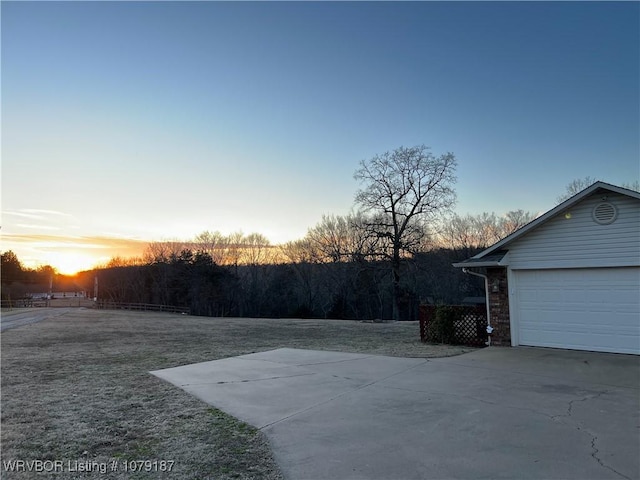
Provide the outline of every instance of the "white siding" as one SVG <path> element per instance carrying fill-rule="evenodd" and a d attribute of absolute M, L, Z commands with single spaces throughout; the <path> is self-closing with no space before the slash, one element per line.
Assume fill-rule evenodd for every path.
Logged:
<path fill-rule="evenodd" d="M 614 193 L 607 193 L 606 201 L 616 206 L 618 213 L 616 220 L 608 225 L 601 225 L 595 222 L 592 217 L 593 208 L 602 201 L 602 194 L 594 194 L 525 235 L 508 246 L 510 269 L 553 268 L 570 268 L 636 266 L 640 266 L 640 200 Z"/>

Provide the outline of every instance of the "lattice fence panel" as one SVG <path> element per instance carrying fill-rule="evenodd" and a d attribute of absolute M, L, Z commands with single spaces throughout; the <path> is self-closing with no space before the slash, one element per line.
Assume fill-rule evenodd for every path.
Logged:
<path fill-rule="evenodd" d="M 485 346 L 488 339 L 486 329 L 487 325 L 486 310 L 485 306 L 476 306 L 459 305 L 455 306 L 447 306 L 455 311 L 453 344 L 481 347 Z M 435 318 L 437 306 L 423 305 L 420 308 L 420 331 L 421 341 L 426 342 L 437 341 L 430 337 L 430 331 L 429 324 Z"/>

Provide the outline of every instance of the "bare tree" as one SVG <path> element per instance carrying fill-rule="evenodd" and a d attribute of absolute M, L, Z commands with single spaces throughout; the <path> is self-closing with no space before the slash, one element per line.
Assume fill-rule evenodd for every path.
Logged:
<path fill-rule="evenodd" d="M 303 239 L 287 242 L 279 246 L 279 249 L 283 258 L 286 263 L 298 264 L 299 263 L 317 263 L 319 259 L 318 251 L 308 238 L 303 238 Z"/>
<path fill-rule="evenodd" d="M 159 242 L 155 241 L 148 244 L 143 255 L 143 259 L 145 263 L 165 263 L 171 261 L 171 259 L 176 258 L 185 247 L 185 243 L 179 240 L 168 240 Z"/>
<path fill-rule="evenodd" d="M 245 265 L 249 265 L 253 266 L 257 265 L 270 263 L 271 259 L 271 246 L 267 237 L 259 233 L 252 233 L 244 237 L 242 241 L 243 245 L 241 253 L 241 263 Z"/>
<path fill-rule="evenodd" d="M 99 265 L 99 268 L 114 268 L 119 267 L 138 266 L 146 264 L 145 258 L 141 257 L 134 257 L 136 256 L 129 257 L 115 256 L 110 258 L 107 262 L 102 265 Z"/>
<path fill-rule="evenodd" d="M 453 185 L 456 180 L 455 171 L 457 164 L 455 157 L 451 152 L 438 157 L 434 156 L 425 145 L 408 148 L 402 147 L 361 162 L 353 177 L 363 185 L 356 195 L 356 204 L 372 215 L 368 228 L 371 234 L 385 241 L 391 261 L 393 289 L 393 319 L 400 319 L 400 299 L 402 294 L 400 282 L 401 268 L 401 258 L 404 252 L 410 252 L 425 232 L 425 222 L 430 216 L 450 209 L 455 202 L 456 197 Z"/>
<path fill-rule="evenodd" d="M 517 210 L 513 211 L 509 211 L 499 219 L 496 230 L 496 235 L 493 241 L 496 242 L 515 232 L 517 230 L 529 223 L 537 217 L 535 213 L 523 211 L 524 210 Z"/>
<path fill-rule="evenodd" d="M 640 182 L 639 180 L 635 180 L 631 182 L 626 182 L 620 185 L 624 188 L 638 192 L 640 192 Z"/>
<path fill-rule="evenodd" d="M 495 213 L 483 213 L 475 216 L 469 214 L 462 216 L 454 214 L 444 220 L 440 228 L 441 243 L 448 248 L 469 250 L 487 246 L 495 241 L 497 225 L 498 221 Z"/>
<path fill-rule="evenodd" d="M 324 215 L 319 223 L 308 231 L 305 238 L 309 243 L 310 247 L 314 249 L 315 254 L 321 262 L 341 262 L 361 260 L 367 258 L 375 258 L 379 251 L 376 247 L 380 240 L 367 234 L 367 229 L 371 219 L 361 213 L 356 213 L 345 216 Z"/>
<path fill-rule="evenodd" d="M 216 265 L 222 266 L 232 266 L 237 267 L 240 263 L 245 236 L 241 231 L 235 232 L 225 236 L 218 231 L 213 232 L 205 231 L 196 236 L 192 242 L 192 246 L 198 251 L 209 254 Z"/>
<path fill-rule="evenodd" d="M 225 265 L 235 266 L 236 272 L 242 256 L 243 245 L 245 236 L 242 231 L 238 231 L 232 233 L 226 237 L 227 241 L 225 252 Z"/>
<path fill-rule="evenodd" d="M 220 265 L 224 265 L 224 250 L 228 240 L 218 231 L 213 232 L 205 231 L 196 236 L 193 241 L 194 246 L 196 250 L 209 255 L 215 264 Z"/>
<path fill-rule="evenodd" d="M 456 214 L 446 218 L 440 226 L 440 232 L 441 245 L 447 248 L 469 250 L 486 247 L 509 235 L 536 218 L 535 214 L 521 210 L 515 210 L 498 217 L 494 212 L 489 213 L 485 212 L 477 215 L 470 215 L 460 216 Z"/>
<path fill-rule="evenodd" d="M 565 193 L 557 197 L 557 203 L 559 204 L 563 202 L 583 190 L 597 182 L 598 180 L 589 176 L 583 177 L 585 178 L 576 179 L 569 183 L 566 187 Z M 622 183 L 620 186 L 624 188 L 638 192 L 640 192 L 640 181 L 634 179 L 634 181 Z"/>
<path fill-rule="evenodd" d="M 351 234 L 349 251 L 352 261 L 361 262 L 365 260 L 378 260 L 384 257 L 383 253 L 384 249 L 384 243 L 380 237 L 370 234 L 370 218 L 361 212 L 349 216 L 349 222 L 351 230 Z"/>
<path fill-rule="evenodd" d="M 598 180 L 589 176 L 574 180 L 567 185 L 565 191 L 562 195 L 558 196 L 556 202 L 557 200 L 558 205 L 581 191 L 595 183 Z"/>
<path fill-rule="evenodd" d="M 323 215 L 321 221 L 315 226 L 309 229 L 306 236 L 310 243 L 317 249 L 322 261 L 337 262 L 343 261 L 348 254 L 349 222 L 346 217 L 331 215 Z"/>

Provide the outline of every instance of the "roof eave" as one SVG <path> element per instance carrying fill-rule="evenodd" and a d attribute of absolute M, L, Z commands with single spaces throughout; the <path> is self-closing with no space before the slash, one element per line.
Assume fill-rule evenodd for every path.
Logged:
<path fill-rule="evenodd" d="M 497 267 L 507 267 L 509 264 L 508 257 L 509 253 L 507 251 L 504 256 L 500 260 L 480 261 L 464 261 L 451 264 L 458 268 L 471 268 L 478 267 L 476 268 Z"/>
<path fill-rule="evenodd" d="M 505 266 L 499 262 L 494 261 L 490 262 L 465 262 L 453 263 L 452 265 L 457 268 L 471 268 L 494 267 L 500 267 Z"/>

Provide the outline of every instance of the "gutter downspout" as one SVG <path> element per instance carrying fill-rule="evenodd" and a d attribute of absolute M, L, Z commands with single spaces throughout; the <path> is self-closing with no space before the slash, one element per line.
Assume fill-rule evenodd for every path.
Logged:
<path fill-rule="evenodd" d="M 487 326 L 486 330 L 488 335 L 488 340 L 487 345 L 490 346 L 491 344 L 491 336 L 493 329 L 491 325 L 490 313 L 489 294 L 489 284 L 487 275 L 482 274 L 468 270 L 467 268 L 462 268 L 463 273 L 472 275 L 480 277 L 484 279 L 485 287 L 485 298 L 486 308 L 487 322 Z"/>

